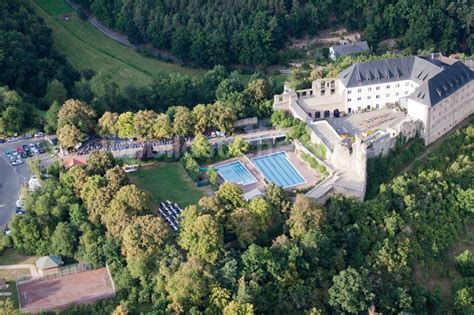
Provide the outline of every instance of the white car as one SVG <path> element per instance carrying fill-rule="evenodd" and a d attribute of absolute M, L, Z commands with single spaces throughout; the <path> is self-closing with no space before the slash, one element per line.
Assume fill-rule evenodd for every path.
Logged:
<path fill-rule="evenodd" d="M 20 199 L 19 198 L 16 202 L 16 207 L 19 208 L 23 208 L 23 201 Z"/>
<path fill-rule="evenodd" d="M 39 133 L 35 133 L 34 136 L 35 137 L 40 137 L 44 136 L 44 133 L 42 132 L 37 132 Z"/>

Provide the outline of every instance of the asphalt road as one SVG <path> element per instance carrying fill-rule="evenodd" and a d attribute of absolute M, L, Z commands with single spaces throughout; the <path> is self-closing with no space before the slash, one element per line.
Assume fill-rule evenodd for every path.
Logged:
<path fill-rule="evenodd" d="M 27 164 L 27 160 L 24 160 L 23 164 L 15 166 L 9 164 L 5 155 L 5 151 L 10 150 L 15 150 L 17 146 L 32 143 L 36 143 L 44 141 L 44 137 L 40 138 L 25 139 L 23 140 L 0 144 L 0 231 L 4 230 L 11 218 L 15 210 L 17 200 L 18 200 L 20 188 L 22 184 L 28 181 L 29 177 L 29 172 Z"/>

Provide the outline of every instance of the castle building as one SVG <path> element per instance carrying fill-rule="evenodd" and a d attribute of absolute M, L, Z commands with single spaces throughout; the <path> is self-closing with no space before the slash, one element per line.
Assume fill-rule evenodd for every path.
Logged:
<path fill-rule="evenodd" d="M 294 91 L 286 86 L 283 94 L 274 96 L 274 110 L 280 109 L 291 112 L 294 116 L 303 120 L 316 120 L 331 117 L 338 117 L 342 114 L 349 115 L 371 110 L 381 109 L 387 106 L 396 104 L 407 110 L 409 116 L 420 120 L 424 127 L 422 135 L 427 145 L 434 141 L 452 128 L 460 121 L 474 112 L 474 85 L 473 81 L 474 73 L 460 61 L 437 55 L 423 57 L 413 56 L 357 63 L 342 71 L 335 78 L 319 79 L 313 82 L 311 89 Z"/>
<path fill-rule="evenodd" d="M 324 147 L 326 153 L 325 162 L 330 169 L 331 176 L 308 192 L 307 196 L 323 201 L 331 194 L 336 192 L 364 199 L 367 178 L 366 165 L 368 158 L 385 154 L 395 145 L 397 139 L 400 135 L 407 139 L 417 136 L 423 137 L 426 146 L 435 141 L 474 112 L 474 72 L 461 62 L 438 54 L 427 56 L 412 56 L 357 63 L 340 72 L 336 78 L 319 79 L 312 82 L 312 88 L 296 91 L 286 86 L 282 94 L 274 96 L 273 110 L 284 110 L 307 124 L 313 144 Z"/>

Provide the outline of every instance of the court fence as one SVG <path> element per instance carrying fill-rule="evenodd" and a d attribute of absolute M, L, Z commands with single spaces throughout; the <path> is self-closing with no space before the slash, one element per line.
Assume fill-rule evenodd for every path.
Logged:
<path fill-rule="evenodd" d="M 38 277 L 33 277 L 30 275 L 17 276 L 16 281 L 17 285 L 24 282 L 28 282 L 35 281 L 52 279 L 65 276 L 93 270 L 92 264 L 88 263 L 81 262 L 79 263 L 60 267 L 57 273 L 50 274 Z"/>

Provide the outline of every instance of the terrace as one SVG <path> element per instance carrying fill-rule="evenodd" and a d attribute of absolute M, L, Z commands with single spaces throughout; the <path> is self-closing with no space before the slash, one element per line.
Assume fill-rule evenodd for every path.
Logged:
<path fill-rule="evenodd" d="M 347 135 L 351 137 L 357 135 L 364 138 L 369 135 L 369 134 L 378 130 L 385 130 L 386 128 L 394 126 L 406 117 L 406 113 L 393 109 L 386 108 L 380 110 L 367 112 L 340 118 L 326 118 L 327 122 L 336 130 L 339 135 Z"/>

